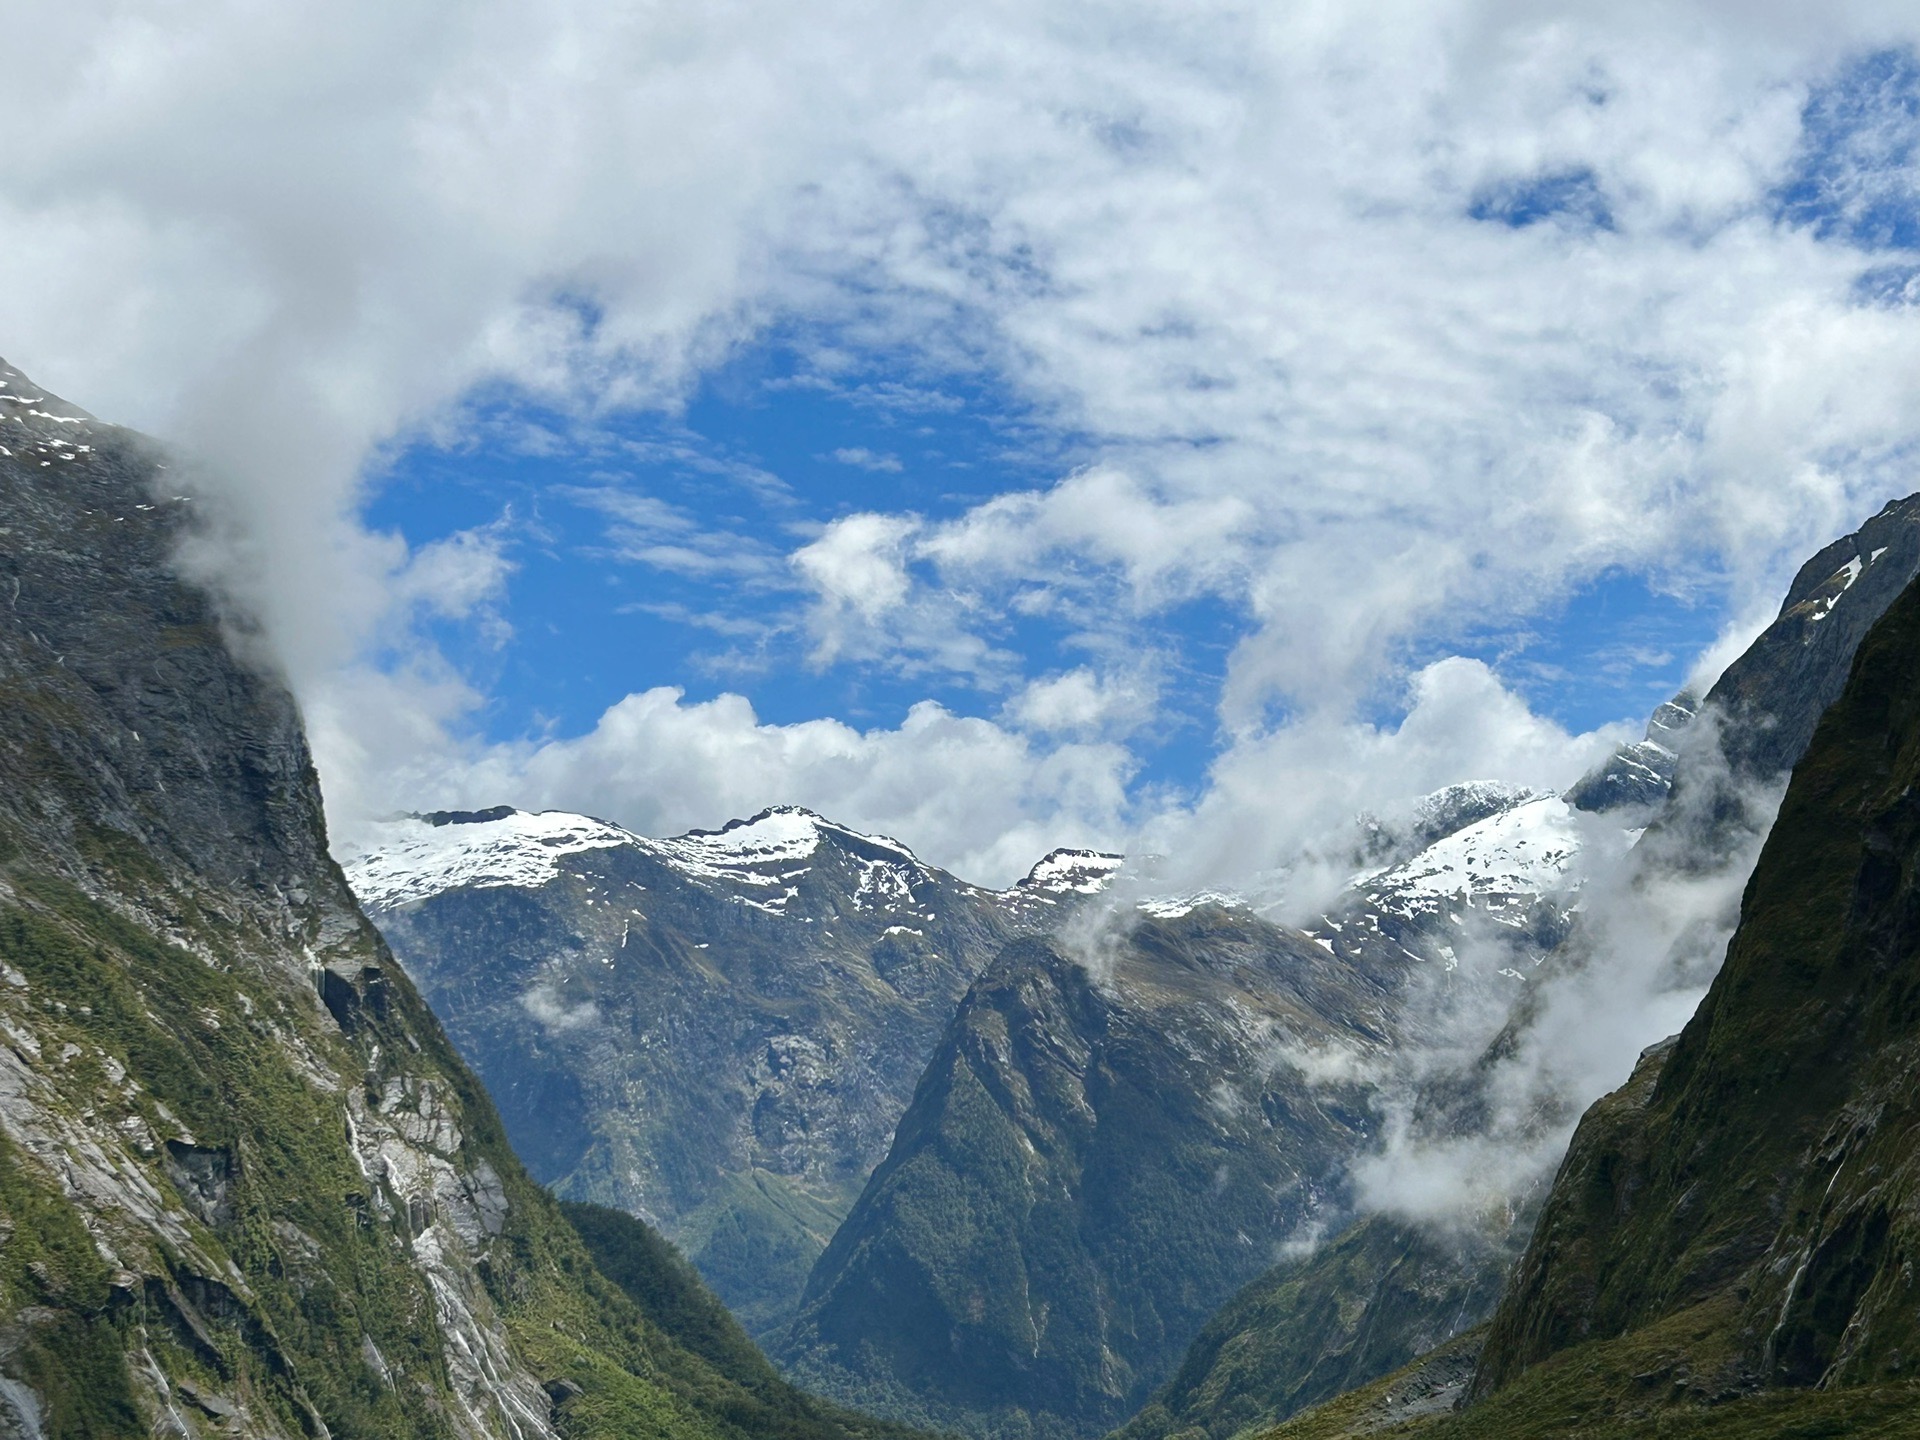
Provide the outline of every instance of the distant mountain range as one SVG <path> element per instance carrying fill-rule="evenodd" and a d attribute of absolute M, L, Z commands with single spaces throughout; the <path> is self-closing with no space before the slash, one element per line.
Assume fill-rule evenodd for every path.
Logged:
<path fill-rule="evenodd" d="M 218 608 L 174 569 L 196 509 L 167 491 L 160 452 L 0 368 L 0 1347 L 0 1435 L 910 1440 L 912 1422 L 998 1437 L 1329 1440 L 1386 1433 L 1477 1440 L 1556 1435 L 1909 1435 L 1920 1407 L 1913 1284 L 1920 863 L 1920 498 L 1899 502 L 1808 561 L 1773 624 L 1704 696 L 1677 695 L 1633 742 L 1560 797 L 1475 781 L 1356 824 L 1346 891 L 1296 929 L 1225 895 L 1133 899 L 1118 856 L 1058 850 L 1007 891 L 971 887 L 892 842 L 790 807 L 665 840 L 578 815 L 498 809 L 398 817 L 342 872 L 328 856 L 316 780 L 292 698 L 230 647 Z M 1612 978 L 1601 905 L 1654 908 L 1674 883 L 1735 895 L 1789 769 L 1793 776 L 1744 896 L 1662 932 L 1653 962 L 1704 983 L 1734 936 L 1699 1013 L 1584 1115 L 1556 1177 L 1520 1181 L 1462 1226 L 1370 1208 L 1355 1168 L 1380 1155 L 1388 1101 L 1414 1137 L 1499 1142 L 1491 1079 L 1540 1032 L 1548 977 Z M 648 1219 L 663 1225 L 787 1367 L 836 1399 L 794 1389 Z M 1525 1135 L 1566 1136 L 1567 1101 L 1522 1093 Z M 1463 995 L 1492 1017 L 1486 1042 L 1438 1049 Z"/>
<path fill-rule="evenodd" d="M 1704 699 L 1682 694 L 1655 711 L 1646 732 L 1562 796 L 1478 781 L 1425 796 L 1392 822 L 1363 816 L 1353 836 L 1354 878 L 1339 900 L 1303 930 L 1274 924 L 1227 895 L 1107 903 L 1119 857 L 1059 851 L 1008 892 L 983 891 L 922 863 L 903 846 L 789 807 L 664 841 L 578 816 L 497 810 L 400 818 L 346 868 L 357 893 L 496 1096 L 520 1152 L 558 1190 L 656 1219 L 795 1375 L 845 1401 L 919 1423 L 989 1435 L 1093 1436 L 1128 1419 L 1174 1374 L 1184 1377 L 1133 1428 L 1153 1440 L 1206 1413 L 1273 1418 L 1376 1375 L 1487 1316 L 1542 1194 L 1516 1194 L 1504 1229 L 1456 1244 L 1356 1210 L 1350 1168 L 1380 1141 L 1382 1087 L 1415 1085 L 1414 1111 L 1433 1134 L 1457 1138 L 1483 1123 L 1484 1056 L 1409 1079 L 1395 1063 L 1443 1035 L 1462 993 L 1512 1020 L 1495 1045 L 1517 1043 L 1541 976 L 1582 962 L 1582 887 L 1599 869 L 1737 862 L 1673 821 L 1677 791 L 1718 814 L 1727 834 L 1763 824 L 1743 782 L 1797 751 L 1869 626 L 1920 566 L 1920 504 L 1905 501 L 1813 559 L 1793 584 L 1778 621 Z M 1324 1341 L 1305 1370 L 1291 1356 L 1315 1313 L 1357 1314 L 1372 1263 L 1420 1278 L 1389 1313 L 1375 1306 L 1364 1343 Z M 1274 1259 L 1352 1221 L 1361 1227 L 1323 1257 Z"/>
<path fill-rule="evenodd" d="M 922 862 L 900 843 L 843 827 L 797 807 L 777 807 L 717 830 L 656 841 L 584 816 L 499 809 L 398 818 L 345 867 L 350 883 L 495 1097 L 519 1154 L 560 1195 L 622 1208 L 660 1224 L 753 1330 L 778 1331 L 790 1320 L 809 1271 L 882 1156 L 938 1037 L 973 978 L 1014 937 L 1043 932 L 1110 878 L 1119 857 L 1057 850 L 1008 891 L 981 890 Z"/>

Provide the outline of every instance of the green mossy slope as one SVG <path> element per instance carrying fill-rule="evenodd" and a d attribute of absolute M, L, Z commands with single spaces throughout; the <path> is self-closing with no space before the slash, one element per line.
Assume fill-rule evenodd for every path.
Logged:
<path fill-rule="evenodd" d="M 920 1433 L 902 1425 L 859 1415 L 805 1393 L 783 1379 L 685 1258 L 656 1231 L 626 1213 L 595 1205 L 563 1202 L 562 1211 L 582 1238 L 601 1272 L 616 1284 L 652 1323 L 675 1340 L 677 1349 L 660 1357 L 661 1376 L 699 1411 L 718 1420 L 728 1435 L 747 1440 L 911 1440 Z"/>
<path fill-rule="evenodd" d="M 557 1204 L 515 1160 L 493 1106 L 351 897 L 327 850 L 317 783 L 293 699 L 275 677 L 239 659 L 211 600 L 179 578 L 174 557 L 199 524 L 189 503 L 153 493 L 164 468 L 144 441 L 76 412 L 0 364 L 0 371 L 0 815 L 0 1434 L 57 1437 L 175 1436 L 726 1440 L 795 1435 L 769 1407 L 741 1409 L 712 1369 L 601 1273 Z M 688 1296 L 669 1323 L 699 1308 Z"/>
<path fill-rule="evenodd" d="M 1422 1440 L 1908 1440 L 1920 1432 L 1920 1384 L 1875 1385 L 1834 1391 L 1770 1390 L 1708 1404 L 1688 1392 L 1690 1359 L 1716 1344 L 1729 1318 L 1727 1309 L 1712 1307 L 1680 1314 L 1628 1337 L 1578 1346 L 1534 1368 L 1492 1397 L 1456 1412 L 1471 1354 L 1485 1333 L 1478 1330 L 1401 1371 L 1258 1433 L 1259 1440 L 1359 1440 L 1363 1437 L 1417 1437 Z"/>
<path fill-rule="evenodd" d="M 1567 1346 L 1623 1334 L 1710 1302 L 1731 1306 L 1709 1363 L 1721 1388 L 1843 1386 L 1902 1381 L 1920 1355 L 1920 1306 L 1912 1262 L 1920 1233 L 1920 899 L 1920 591 L 1908 590 L 1862 644 L 1846 691 L 1822 721 L 1798 768 L 1749 886 L 1724 969 L 1656 1075 L 1595 1108 L 1577 1135 L 1524 1261 L 1494 1323 L 1476 1389 L 1488 1394 Z"/>
<path fill-rule="evenodd" d="M 1111 1440 L 1222 1440 L 1274 1422 L 1407 1364 L 1453 1336 L 1483 1321 L 1496 1303 L 1510 1253 L 1478 1239 L 1447 1239 L 1377 1214 L 1364 1219 L 1302 1259 L 1281 1264 L 1247 1287 L 1214 1317 L 1189 1349 L 1175 1377 Z"/>

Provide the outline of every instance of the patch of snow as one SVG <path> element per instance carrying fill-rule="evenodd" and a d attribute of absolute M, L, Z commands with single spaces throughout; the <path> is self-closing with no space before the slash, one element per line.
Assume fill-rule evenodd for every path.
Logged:
<path fill-rule="evenodd" d="M 924 875 L 917 866 L 910 868 L 896 861 L 860 859 L 861 873 L 856 888 L 854 904 L 857 909 L 879 908 L 911 902 L 913 882 Z"/>
<path fill-rule="evenodd" d="M 1208 890 L 1177 897 L 1167 897 L 1139 902 L 1135 907 L 1138 911 L 1157 918 L 1166 919 L 1179 918 L 1204 905 L 1216 905 L 1228 908 L 1245 907 L 1247 903 L 1245 897 L 1229 892 Z"/>
<path fill-rule="evenodd" d="M 1360 874 L 1350 883 L 1383 908 L 1404 913 L 1435 913 L 1449 899 L 1528 897 L 1559 892 L 1569 887 L 1568 873 L 1582 843 L 1573 807 L 1558 796 L 1541 796 L 1521 803 L 1449 835 L 1407 861 L 1385 870 Z"/>
<path fill-rule="evenodd" d="M 1821 622 L 1831 613 L 1840 596 L 1850 589 L 1868 564 L 1884 552 L 1884 548 L 1873 553 L 1871 559 L 1864 561 L 1856 555 L 1830 578 L 1838 579 L 1843 577 L 1839 591 L 1819 602 L 1818 607 L 1808 618 L 1810 622 Z"/>
<path fill-rule="evenodd" d="M 693 831 L 678 838 L 651 842 L 648 847 L 690 874 L 737 876 L 743 868 L 766 864 L 792 865 L 813 855 L 820 842 L 821 821 L 807 811 L 778 809 L 763 812 L 749 820 L 733 822 L 717 831 Z M 757 881 L 770 885 L 779 883 L 778 875 L 756 876 Z"/>
<path fill-rule="evenodd" d="M 1124 862 L 1124 857 L 1104 852 L 1064 848 L 1054 850 L 1036 864 L 1025 878 L 1016 884 L 1015 889 L 1037 890 L 1092 895 L 1107 888 Z"/>
<path fill-rule="evenodd" d="M 343 865 L 350 885 L 364 904 L 392 908 L 463 886 L 536 888 L 551 881 L 559 872 L 559 860 L 565 855 L 637 842 L 639 837 L 605 822 L 561 811 L 533 813 L 514 811 L 496 818 L 435 824 L 415 816 L 383 823 L 374 833 L 375 847 Z"/>

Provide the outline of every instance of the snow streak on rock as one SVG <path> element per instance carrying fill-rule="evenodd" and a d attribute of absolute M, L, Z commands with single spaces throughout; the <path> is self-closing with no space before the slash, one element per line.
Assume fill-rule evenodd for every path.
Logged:
<path fill-rule="evenodd" d="M 503 806 L 488 810 L 405 816 L 374 828 L 370 849 L 345 861 L 347 877 L 363 903 L 383 909 L 408 904 L 463 887 L 541 888 L 559 876 L 564 856 L 627 845 L 665 863 L 689 879 L 732 890 L 739 901 L 774 914 L 784 913 L 797 880 L 808 873 L 825 838 L 859 854 L 862 876 L 854 902 L 862 910 L 910 904 L 912 888 L 934 873 L 901 842 L 842 826 L 797 806 L 776 806 L 716 830 L 697 830 L 669 839 L 650 839 L 605 821 L 560 811 L 530 813 Z M 1123 862 L 1120 856 L 1085 850 L 1059 849 L 1051 853 L 1004 896 L 1017 907 L 1033 900 L 1050 904 L 1104 891 Z"/>
<path fill-rule="evenodd" d="M 1352 887 L 1366 894 L 1374 905 L 1406 917 L 1437 913 L 1451 899 L 1498 909 L 1513 905 L 1523 910 L 1537 897 L 1562 892 L 1575 882 L 1573 866 L 1582 844 L 1573 806 L 1557 795 L 1530 798 L 1442 838 L 1403 864 L 1357 876 Z"/>

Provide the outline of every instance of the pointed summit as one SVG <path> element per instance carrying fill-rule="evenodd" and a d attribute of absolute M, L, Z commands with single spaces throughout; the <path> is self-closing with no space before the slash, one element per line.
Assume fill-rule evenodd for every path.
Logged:
<path fill-rule="evenodd" d="M 1090 895 L 1099 893 L 1108 887 L 1125 861 L 1122 855 L 1085 849 L 1062 847 L 1050 852 L 1032 867 L 1028 874 L 1016 883 L 1015 889 L 1048 893 Z"/>

